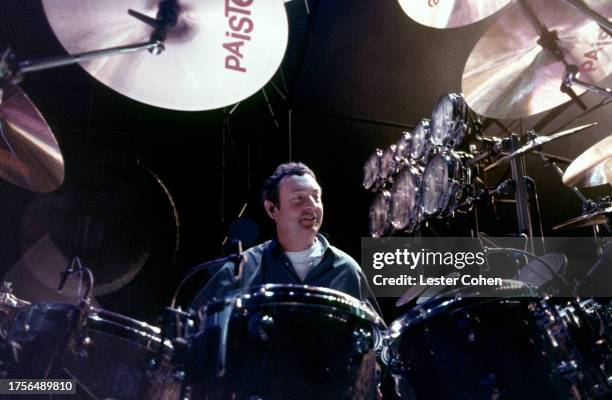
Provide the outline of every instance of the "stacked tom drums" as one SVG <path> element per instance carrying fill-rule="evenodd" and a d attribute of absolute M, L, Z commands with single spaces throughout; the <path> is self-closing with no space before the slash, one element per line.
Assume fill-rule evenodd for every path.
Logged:
<path fill-rule="evenodd" d="M 477 116 L 469 110 L 461 94 L 450 93 L 440 98 L 430 119 L 425 118 L 418 122 L 412 132 L 404 132 L 396 144 L 391 145 L 385 150 L 377 150 L 368 160 L 364 169 L 364 188 L 378 192 L 370 208 L 370 232 L 373 237 L 387 236 L 396 232 L 411 233 L 419 229 L 430 218 L 445 218 L 457 211 L 469 207 L 473 191 L 472 172 L 466 165 L 470 157 L 470 145 L 479 138 L 481 128 Z"/>

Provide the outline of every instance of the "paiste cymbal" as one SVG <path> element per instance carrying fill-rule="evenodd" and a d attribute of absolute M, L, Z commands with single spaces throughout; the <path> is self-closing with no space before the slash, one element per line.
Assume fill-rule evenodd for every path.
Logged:
<path fill-rule="evenodd" d="M 591 123 L 566 130 L 547 136 L 539 136 L 534 139 L 529 141 L 517 150 L 502 157 L 486 167 L 485 171 L 490 170 L 519 156 L 536 149 L 543 145 L 566 136 L 577 133 L 598 124 L 596 123 Z"/>
<path fill-rule="evenodd" d="M 56 190 L 62 183 L 64 179 L 64 161 L 58 144 L 51 130 L 43 117 L 27 96 L 16 85 L 8 84 L 0 89 L 0 177 L 20 187 L 37 192 L 50 192 Z"/>
<path fill-rule="evenodd" d="M 537 114 L 569 101 L 570 97 L 560 91 L 565 66 L 548 51 L 538 44 L 539 34 L 532 25 L 523 7 L 518 3 L 513 3 L 506 8 L 501 16 L 496 20 L 479 40 L 469 56 L 463 72 L 462 85 L 464 96 L 471 109 L 484 116 L 501 119 L 512 119 Z M 529 0 L 528 3 L 537 15 L 541 23 L 551 31 L 556 30 L 566 63 L 580 67 L 580 80 L 596 83 L 612 73 L 612 42 L 609 35 L 595 22 L 560 0 Z M 586 0 L 587 4 L 595 11 L 606 17 L 612 16 L 612 0 Z M 574 85 L 572 89 L 579 95 L 585 91 Z"/>
<path fill-rule="evenodd" d="M 415 0 L 399 0 L 399 3 L 404 12 L 412 19 L 420 24 L 435 28 L 452 28 L 464 26 L 481 20 L 493 14 L 508 4 L 512 0 Z"/>
<path fill-rule="evenodd" d="M 563 183 L 568 186 L 575 187 L 590 187 L 612 182 L 612 136 L 609 136 L 589 148 L 575 159 L 567 168 L 562 178 Z"/>
<path fill-rule="evenodd" d="M 112 56 L 80 63 L 83 68 L 95 78 L 123 95 L 147 104 L 170 109 L 192 111 L 215 109 L 241 101 L 261 89 L 272 77 L 283 59 L 288 39 L 288 25 L 284 2 L 280 0 L 253 1 L 241 0 L 178 0 L 181 10 L 176 27 L 169 29 L 164 52 L 156 56 L 146 51 Z M 129 8 L 155 18 L 159 1 L 143 0 L 43 0 L 44 9 L 50 25 L 61 43 L 70 54 L 123 45 L 148 41 L 153 28 L 127 14 Z"/>

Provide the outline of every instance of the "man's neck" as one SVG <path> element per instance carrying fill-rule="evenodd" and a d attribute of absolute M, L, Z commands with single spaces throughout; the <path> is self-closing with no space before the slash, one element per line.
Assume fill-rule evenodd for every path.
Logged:
<path fill-rule="evenodd" d="M 302 251 L 306 250 L 310 248 L 314 245 L 316 238 L 316 234 L 314 235 L 302 238 L 288 238 L 278 234 L 278 241 L 284 251 L 291 252 L 295 252 Z"/>

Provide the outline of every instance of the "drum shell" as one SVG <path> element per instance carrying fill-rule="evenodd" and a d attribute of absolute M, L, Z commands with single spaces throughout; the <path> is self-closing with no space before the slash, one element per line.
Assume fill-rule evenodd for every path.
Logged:
<path fill-rule="evenodd" d="M 385 190 L 383 190 L 376 195 L 373 200 L 369 210 L 369 229 L 372 237 L 381 237 L 390 233 L 392 228 L 390 221 L 390 216 L 391 196 L 389 192 Z"/>
<path fill-rule="evenodd" d="M 441 157 L 448 171 L 448 190 L 442 194 L 438 204 L 438 209 L 431 214 L 423 204 L 426 195 L 424 189 L 425 179 L 421 180 L 420 190 L 421 196 L 421 212 L 427 217 L 436 216 L 440 218 L 449 217 L 466 199 L 466 194 L 464 189 L 471 184 L 471 171 L 463 165 L 463 162 L 459 154 L 451 151 L 439 153 L 430 160 L 430 162 L 437 157 Z M 423 172 L 423 177 L 427 171 L 427 166 Z"/>
<path fill-rule="evenodd" d="M 223 376 L 204 381 L 197 390 L 214 399 L 248 399 L 252 398 L 281 399 L 375 399 L 378 380 L 375 349 L 381 344 L 378 327 L 382 323 L 365 304 L 334 290 L 293 285 L 267 285 L 234 298 L 228 305 L 233 307 L 227 333 L 226 362 Z M 213 305 L 207 309 L 218 308 Z"/>
<path fill-rule="evenodd" d="M 100 398 L 178 400 L 180 393 L 180 383 L 175 379 L 170 361 L 172 349 L 168 344 L 164 345 L 158 365 L 154 361 L 161 347 L 159 329 L 137 320 L 104 310 L 92 309 L 87 318 L 87 323 L 80 336 L 80 344 L 66 357 L 64 368 L 68 369 L 93 392 Z"/>
<path fill-rule="evenodd" d="M 430 137 L 430 119 L 424 118 L 416 125 L 411 134 L 411 147 L 410 154 L 412 159 L 417 163 L 426 164 L 432 151 L 433 151 L 434 147 L 431 142 Z M 419 137 L 418 133 L 422 133 L 424 137 Z"/>
<path fill-rule="evenodd" d="M 607 377 L 612 376 L 612 300 L 608 298 L 593 298 L 589 299 L 564 299 L 564 303 L 556 306 L 565 323 L 576 346 L 582 355 L 583 363 L 582 369 L 585 373 L 593 375 L 601 373 Z M 608 394 L 612 397 L 612 393 Z"/>
<path fill-rule="evenodd" d="M 178 400 L 180 393 L 180 385 L 173 377 L 173 370 L 170 364 L 171 346 L 165 345 L 158 366 L 153 364 L 161 345 L 158 329 L 147 324 L 109 311 L 90 308 L 83 314 L 78 306 L 60 303 L 37 303 L 19 313 L 8 332 L 10 339 L 19 343 L 25 354 L 10 372 L 10 376 L 21 378 L 42 378 L 44 373 L 50 379 L 76 379 L 76 394 L 68 396 L 73 400 L 96 398 Z"/>
<path fill-rule="evenodd" d="M 443 139 L 441 143 L 437 143 L 433 134 L 433 130 L 437 128 L 434 116 L 433 114 L 430 127 L 432 132 L 430 136 L 432 145 L 445 151 L 452 150 L 467 150 L 470 142 L 478 139 L 482 129 L 478 116 L 469 108 L 462 94 L 458 93 L 448 93 L 440 98 L 436 106 L 436 109 L 440 103 L 444 101 L 452 103 L 452 114 L 453 116 L 450 130 L 451 132 L 450 136 Z"/>
<path fill-rule="evenodd" d="M 396 384 L 396 390 L 403 398 L 425 400 L 442 400 L 539 399 L 552 400 L 574 398 L 572 393 L 581 393 L 587 398 L 594 398 L 587 394 L 591 385 L 579 369 L 582 359 L 565 325 L 553 306 L 538 298 L 457 298 L 436 299 L 415 308 L 391 325 L 390 333 L 386 339 L 385 357 Z"/>
<path fill-rule="evenodd" d="M 367 190 L 375 191 L 380 187 L 382 183 L 381 174 L 381 160 L 383 155 L 383 151 L 379 149 L 376 149 L 373 154 L 370 155 L 366 161 L 363 168 L 363 178 L 362 183 L 363 187 Z"/>
<path fill-rule="evenodd" d="M 381 159 L 380 176 L 383 186 L 387 183 L 392 183 L 394 175 L 398 172 L 399 160 L 397 156 L 397 146 L 393 144 L 383 151 L 383 154 Z"/>
<path fill-rule="evenodd" d="M 413 232 L 420 222 L 421 218 L 421 214 L 419 206 L 420 196 L 420 187 L 422 172 L 419 168 L 411 166 L 405 166 L 399 173 L 398 177 L 395 182 L 391 192 L 391 196 L 390 200 L 391 204 L 390 209 L 390 217 L 392 226 L 396 230 L 402 230 L 409 233 Z M 406 224 L 402 226 L 393 222 L 395 212 L 396 202 L 395 198 L 397 191 L 397 186 L 401 184 L 402 174 L 408 174 L 412 180 L 415 187 L 414 200 L 414 206 L 412 210 L 409 210 L 410 216 Z"/>

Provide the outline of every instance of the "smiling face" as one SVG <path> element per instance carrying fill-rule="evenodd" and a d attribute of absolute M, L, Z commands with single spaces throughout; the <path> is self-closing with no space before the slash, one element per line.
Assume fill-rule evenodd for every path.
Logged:
<path fill-rule="evenodd" d="M 268 199 L 265 205 L 267 211 L 276 224 L 278 240 L 286 251 L 300 251 L 309 248 L 314 242 L 314 238 L 321 226 L 323 218 L 323 206 L 321 196 L 321 187 L 311 175 L 304 175 L 288 175 L 282 178 L 278 187 L 278 205 L 274 206 Z"/>

